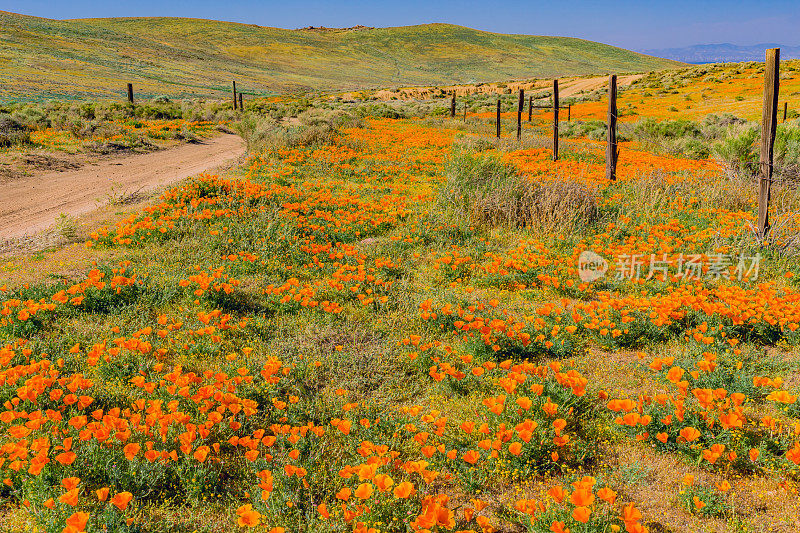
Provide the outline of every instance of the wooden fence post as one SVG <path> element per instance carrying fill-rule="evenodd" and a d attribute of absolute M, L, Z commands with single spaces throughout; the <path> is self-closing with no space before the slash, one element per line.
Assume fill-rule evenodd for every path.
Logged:
<path fill-rule="evenodd" d="M 128 101 L 130 104 L 134 104 L 133 87 L 132 83 L 128 83 L 127 86 L 127 95 Z"/>
<path fill-rule="evenodd" d="M 242 110 L 243 112 L 243 97 L 241 92 L 239 92 L 238 95 L 238 102 L 239 110 Z"/>
<path fill-rule="evenodd" d="M 553 161 L 558 161 L 559 141 L 559 123 L 558 125 L 559 117 L 559 94 L 558 81 L 557 79 L 553 81 Z"/>
<path fill-rule="evenodd" d="M 468 106 L 466 100 L 464 102 L 464 106 L 463 119 L 465 123 L 467 119 L 467 108 Z"/>
<path fill-rule="evenodd" d="M 531 122 L 532 118 L 532 113 L 533 99 L 532 94 L 530 97 L 529 95 L 528 110 L 528 122 Z"/>
<path fill-rule="evenodd" d="M 570 103 L 567 107 L 568 111 L 568 115 L 567 119 L 568 123 L 571 119 L 571 105 Z"/>
<path fill-rule="evenodd" d="M 455 91 L 453 91 L 451 99 L 450 108 L 450 114 L 451 118 L 455 118 L 456 108 L 456 98 Z"/>
<path fill-rule="evenodd" d="M 617 111 L 616 101 L 617 93 L 617 75 L 611 75 L 609 79 L 609 93 L 607 121 L 607 139 L 606 162 L 606 179 L 612 181 L 616 181 L 617 146 L 616 133 Z"/>
<path fill-rule="evenodd" d="M 499 97 L 497 101 L 496 118 L 496 137 L 499 139 L 501 135 L 501 100 Z"/>
<path fill-rule="evenodd" d="M 518 142 L 521 138 L 522 130 L 522 114 L 524 107 L 524 89 L 519 89 L 518 105 L 517 114 L 517 138 Z"/>
<path fill-rule="evenodd" d="M 779 91 L 779 66 L 780 48 L 766 49 L 765 60 L 765 72 L 763 96 L 763 104 L 760 149 L 760 176 L 758 194 L 758 235 L 759 239 L 765 238 L 769 230 L 769 208 L 773 170 L 773 146 L 776 132 L 777 114 L 777 103 Z"/>
<path fill-rule="evenodd" d="M 237 108 L 237 98 L 236 83 L 234 80 L 232 83 L 233 104 L 233 109 L 236 110 Z"/>
<path fill-rule="evenodd" d="M 784 102 L 783 115 L 783 122 L 785 122 L 787 117 L 788 102 Z"/>

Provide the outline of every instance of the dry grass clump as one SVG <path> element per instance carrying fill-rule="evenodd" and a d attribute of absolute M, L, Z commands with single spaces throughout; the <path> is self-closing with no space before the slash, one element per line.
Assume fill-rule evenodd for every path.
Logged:
<path fill-rule="evenodd" d="M 470 219 L 472 224 L 491 227 L 500 226 L 527 227 L 547 231 L 570 232 L 594 224 L 599 218 L 598 202 L 593 191 L 578 183 L 557 178 L 534 181 L 518 173 L 515 167 L 492 154 L 482 155 L 461 152 L 448 159 L 445 170 L 446 181 L 440 192 L 439 201 L 441 206 L 453 208 Z"/>
<path fill-rule="evenodd" d="M 685 201 L 690 202 L 700 209 L 716 209 L 735 212 L 754 210 L 756 203 L 756 184 L 753 179 L 739 173 L 732 172 L 721 178 L 694 180 L 696 179 L 676 179 L 663 170 L 657 170 L 639 179 L 619 182 L 616 187 L 622 190 L 624 196 L 630 198 L 629 207 L 639 213 L 660 213 L 670 208 L 670 203 L 680 197 Z"/>
<path fill-rule="evenodd" d="M 340 136 L 339 132 L 341 128 L 364 127 L 364 122 L 360 118 L 340 111 L 320 110 L 313 110 L 302 114 L 290 122 L 284 121 L 280 122 L 271 117 L 254 113 L 247 114 L 238 122 L 234 124 L 235 131 L 246 140 L 249 153 L 256 153 L 286 148 L 295 148 L 334 144 Z"/>
<path fill-rule="evenodd" d="M 771 191 L 770 228 L 765 242 L 787 256 L 795 256 L 800 255 L 800 192 L 796 183 L 784 180 L 774 182 Z"/>
<path fill-rule="evenodd" d="M 599 213 L 595 195 L 587 188 L 579 184 L 560 179 L 533 182 L 522 176 L 515 180 L 500 183 L 498 188 L 486 191 L 474 200 L 471 213 L 473 220 L 479 224 L 492 226 L 507 225 L 522 227 L 537 227 L 550 230 L 569 231 L 592 224 L 598 219 Z"/>

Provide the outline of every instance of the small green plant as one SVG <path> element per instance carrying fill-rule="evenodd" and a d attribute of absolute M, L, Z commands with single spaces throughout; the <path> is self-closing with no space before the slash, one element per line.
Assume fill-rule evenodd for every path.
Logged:
<path fill-rule="evenodd" d="M 720 489 L 693 484 L 693 478 L 690 485 L 685 484 L 689 482 L 688 478 L 679 492 L 679 502 L 687 511 L 693 514 L 704 517 L 720 517 L 728 513 L 729 507 L 724 494 Z"/>
<path fill-rule="evenodd" d="M 647 471 L 638 461 L 627 465 L 621 466 L 618 471 L 618 475 L 622 483 L 629 486 L 636 485 L 645 480 L 647 476 Z"/>
<path fill-rule="evenodd" d="M 56 222 L 56 231 L 62 238 L 70 242 L 77 240 L 77 223 L 73 217 L 64 213 L 61 213 Z"/>

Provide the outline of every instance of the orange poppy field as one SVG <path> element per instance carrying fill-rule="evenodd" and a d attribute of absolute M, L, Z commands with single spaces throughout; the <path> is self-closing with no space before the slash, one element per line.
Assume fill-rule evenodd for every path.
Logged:
<path fill-rule="evenodd" d="M 3 260 L 0 300 L 0 521 L 9 531 L 116 532 L 554 532 L 800 531 L 800 292 L 796 253 L 777 241 L 763 246 L 752 237 L 757 207 L 755 185 L 732 180 L 721 162 L 651 152 L 633 141 L 622 142 L 617 182 L 605 180 L 604 143 L 578 137 L 564 140 L 560 161 L 552 162 L 545 114 L 523 128 L 524 142 L 471 151 L 467 140 L 491 142 L 492 119 L 476 113 L 467 119 L 366 117 L 361 124 L 340 127 L 331 141 L 253 151 L 239 168 L 192 178 L 106 226 L 93 228 L 81 244 Z M 550 192 L 578 186 L 592 215 L 571 217 L 559 203 L 553 213 L 526 224 L 487 222 L 487 207 L 469 210 L 449 191 L 461 164 L 485 165 L 489 162 Z M 578 266 L 587 250 L 608 261 L 605 276 L 586 282 Z M 788 217 L 780 226 L 785 238 L 798 231 L 800 219 Z M 693 257 L 697 270 L 678 272 Z"/>

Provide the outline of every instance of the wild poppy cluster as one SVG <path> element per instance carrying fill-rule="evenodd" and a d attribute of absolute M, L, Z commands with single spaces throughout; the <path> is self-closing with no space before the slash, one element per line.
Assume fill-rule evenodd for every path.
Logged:
<path fill-rule="evenodd" d="M 71 152 L 84 149 L 91 144 L 99 141 L 106 142 L 116 142 L 123 141 L 133 136 L 159 140 L 174 139 L 176 134 L 184 130 L 201 137 L 212 135 L 218 124 L 210 121 L 190 121 L 183 119 L 152 119 L 148 120 L 138 119 L 104 120 L 103 128 L 87 128 L 83 131 L 50 127 L 34 130 L 31 134 L 31 142 L 49 150 L 59 150 Z"/>
<path fill-rule="evenodd" d="M 245 178 L 203 176 L 168 191 L 152 206 L 90 236 L 93 254 L 119 249 L 140 258 L 111 268 L 93 265 L 84 277 L 5 290 L 0 321 L 5 344 L 0 349 L 0 496 L 37 523 L 55 531 L 141 531 L 152 506 L 175 505 L 185 516 L 192 505 L 225 504 L 227 525 L 280 533 L 294 531 L 415 532 L 493 532 L 512 526 L 537 531 L 646 531 L 651 517 L 598 466 L 614 439 L 696 459 L 702 469 L 796 479 L 800 452 L 798 390 L 754 354 L 765 345 L 797 346 L 800 296 L 783 278 L 750 283 L 582 282 L 576 276 L 577 254 L 589 244 L 602 253 L 675 253 L 684 245 L 704 249 L 709 242 L 736 235 L 746 216 L 701 212 L 692 198 L 670 198 L 670 205 L 694 220 L 622 215 L 590 235 L 509 237 L 441 219 L 430 209 L 456 131 L 407 120 L 373 119 L 363 128 L 345 129 L 336 144 L 276 150 L 250 157 Z M 653 393 L 627 394 L 597 377 L 586 353 L 635 348 L 654 352 L 644 365 Z M 140 259 L 150 249 L 164 253 L 179 242 L 190 259 Z M 544 163 L 538 153 L 508 154 L 525 173 Z M 602 183 L 603 202 L 619 202 L 617 185 Z M 715 505 L 702 492 L 687 499 L 696 509 Z M 722 222 L 723 231 L 711 235 L 707 225 Z M 379 352 L 366 368 L 358 366 L 371 352 Z M 687 163 L 682 172 L 703 171 Z"/>

